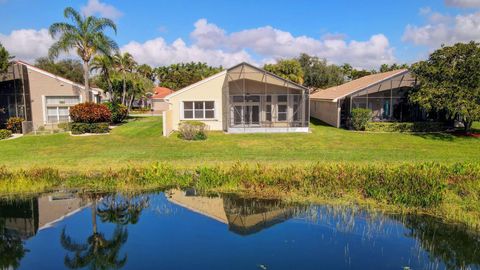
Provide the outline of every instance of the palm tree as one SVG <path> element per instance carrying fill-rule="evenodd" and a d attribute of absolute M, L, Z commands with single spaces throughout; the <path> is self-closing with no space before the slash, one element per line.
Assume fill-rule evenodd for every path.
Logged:
<path fill-rule="evenodd" d="M 111 74 L 113 70 L 113 58 L 108 55 L 96 55 L 93 59 L 91 63 L 91 71 L 97 71 L 99 72 L 101 77 L 107 82 L 108 86 L 108 90 L 110 94 L 110 98 L 113 103 L 114 99 L 114 94 L 111 77 Z"/>
<path fill-rule="evenodd" d="M 126 105 L 126 79 L 127 73 L 133 72 L 133 70 L 136 66 L 137 64 L 130 53 L 126 52 L 122 54 L 119 53 L 115 54 L 113 58 L 114 60 L 114 64 L 117 71 L 122 73 L 123 77 L 123 89 L 122 100 L 122 104 Z"/>
<path fill-rule="evenodd" d="M 102 222 L 107 222 L 114 223 L 120 225 L 136 224 L 139 220 L 142 211 L 149 206 L 149 196 L 124 196 L 112 194 L 102 200 L 101 204 L 97 207 L 97 214 L 100 218 Z"/>
<path fill-rule="evenodd" d="M 89 88 L 89 63 L 93 56 L 98 53 L 102 54 L 109 55 L 114 51 L 118 51 L 118 44 L 104 33 L 105 29 L 110 28 L 116 33 L 117 29 L 115 24 L 112 20 L 105 18 L 99 18 L 92 16 L 81 16 L 78 11 L 68 6 L 64 11 L 64 17 L 73 21 L 74 24 L 60 22 L 52 24 L 49 29 L 50 35 L 54 38 L 59 35 L 58 41 L 53 44 L 49 50 L 49 56 L 53 58 L 57 57 L 62 52 L 68 52 L 75 49 L 78 56 L 83 60 L 84 80 L 87 101 L 90 101 Z"/>

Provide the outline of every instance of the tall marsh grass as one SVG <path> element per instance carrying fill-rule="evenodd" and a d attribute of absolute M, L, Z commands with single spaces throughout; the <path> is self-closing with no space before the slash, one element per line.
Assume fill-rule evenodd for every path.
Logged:
<path fill-rule="evenodd" d="M 463 221 L 480 226 L 480 164 L 468 163 L 443 164 L 437 163 L 371 164 L 339 163 L 318 163 L 299 166 L 279 166 L 239 163 L 233 165 L 201 166 L 194 169 L 186 169 L 174 166 L 170 163 L 157 163 L 147 167 L 127 167 L 119 170 L 99 171 L 87 173 L 63 172 L 48 168 L 12 171 L 0 166 L 0 196 L 21 193 L 41 192 L 61 188 L 67 188 L 100 191 L 137 191 L 144 190 L 192 187 L 202 191 L 242 192 L 264 197 L 299 198 L 318 198 L 328 201 L 351 199 L 372 201 L 381 205 L 427 210 L 456 221 Z"/>

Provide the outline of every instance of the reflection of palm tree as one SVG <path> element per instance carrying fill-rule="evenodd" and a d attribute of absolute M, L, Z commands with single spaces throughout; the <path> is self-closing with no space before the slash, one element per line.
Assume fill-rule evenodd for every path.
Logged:
<path fill-rule="evenodd" d="M 127 241 L 128 233 L 126 229 L 121 226 L 117 226 L 111 239 L 109 240 L 105 238 L 104 234 L 97 231 L 97 224 L 96 220 L 97 212 L 97 205 L 96 203 L 98 196 L 94 194 L 93 198 L 92 211 L 92 235 L 88 237 L 86 244 L 80 244 L 76 243 L 66 234 L 65 229 L 62 231 L 61 240 L 62 246 L 67 250 L 74 253 L 73 258 L 66 254 L 64 263 L 68 267 L 72 269 L 82 268 L 88 266 L 92 269 L 118 269 L 124 266 L 127 259 L 126 255 L 121 259 L 118 258 L 121 247 Z"/>
<path fill-rule="evenodd" d="M 11 236 L 4 234 L 0 232 L 0 269 L 8 269 L 12 268 L 15 269 L 19 267 L 20 260 L 24 257 L 26 250 L 24 249 L 22 240 L 16 236 Z"/>
<path fill-rule="evenodd" d="M 121 259 L 118 258 L 121 247 L 126 242 L 128 235 L 126 229 L 119 226 L 117 226 L 111 239 L 109 240 L 104 237 L 103 233 L 99 233 L 95 232 L 90 236 L 85 244 L 80 244 L 76 243 L 66 234 L 65 229 L 62 232 L 61 239 L 61 243 L 64 248 L 71 252 L 75 252 L 73 256 L 66 255 L 64 262 L 67 267 L 71 269 L 76 269 L 90 266 L 90 269 L 119 269 L 123 267 L 127 260 L 127 254 Z"/>
<path fill-rule="evenodd" d="M 102 222 L 109 222 L 118 224 L 123 225 L 132 224 L 136 224 L 140 217 L 142 210 L 149 206 L 149 198 L 142 196 L 133 198 L 116 195 L 112 195 L 103 199 L 101 203 L 97 208 L 98 216 L 101 218 Z"/>

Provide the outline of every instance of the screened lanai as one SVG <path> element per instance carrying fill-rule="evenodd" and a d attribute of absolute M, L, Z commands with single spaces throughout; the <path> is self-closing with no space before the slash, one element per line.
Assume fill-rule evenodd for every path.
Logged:
<path fill-rule="evenodd" d="M 5 73 L 0 74 L 0 129 L 10 117 L 20 117 L 27 120 L 31 120 L 31 109 L 30 94 L 28 80 L 28 71 L 21 65 L 14 64 L 10 65 Z"/>
<path fill-rule="evenodd" d="M 266 71 L 245 63 L 243 63 L 231 68 L 227 71 L 226 80 L 223 91 L 224 95 L 224 106 L 226 114 L 224 117 L 226 128 L 230 133 L 242 132 L 295 132 L 308 131 L 309 117 L 309 110 L 308 106 L 309 102 L 308 89 L 298 84 L 286 80 Z"/>

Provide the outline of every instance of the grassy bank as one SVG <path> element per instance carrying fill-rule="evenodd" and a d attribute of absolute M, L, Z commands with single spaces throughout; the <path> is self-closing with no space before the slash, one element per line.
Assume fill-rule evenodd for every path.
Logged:
<path fill-rule="evenodd" d="M 301 166 L 278 166 L 238 163 L 231 165 L 201 166 L 191 169 L 175 166 L 170 163 L 159 163 L 145 167 L 128 167 L 117 170 L 108 170 L 85 173 L 60 171 L 53 169 L 10 170 L 5 168 L 0 170 L 0 195 L 8 195 L 46 191 L 61 188 L 100 191 L 137 191 L 159 189 L 194 187 L 203 191 L 235 192 L 264 197 L 275 197 L 297 201 L 337 203 L 355 203 L 380 208 L 405 211 L 420 211 L 437 216 L 447 221 L 463 223 L 480 231 L 480 166 L 476 163 L 457 163 L 448 165 L 437 163 L 408 163 L 375 165 L 351 163 L 327 163 L 305 164 Z"/>
<path fill-rule="evenodd" d="M 451 163 L 456 162 L 480 162 L 480 139 L 468 137 L 457 137 L 450 134 L 378 134 L 353 132 L 322 125 L 318 123 L 311 123 L 311 134 L 225 134 L 221 132 L 210 132 L 208 140 L 192 142 L 184 141 L 172 136 L 168 138 L 162 137 L 162 117 L 145 117 L 135 119 L 128 123 L 113 129 L 111 134 L 106 136 L 74 137 L 67 134 L 57 134 L 37 136 L 25 136 L 16 140 L 0 141 L 0 164 L 12 168 L 52 167 L 62 170 L 74 170 L 79 171 L 116 169 L 127 166 L 145 166 L 158 161 L 170 161 L 180 166 L 193 167 L 200 165 L 213 165 L 220 162 L 233 164 L 238 161 L 273 165 L 286 163 L 302 165 L 307 162 L 345 162 L 360 163 L 383 162 L 387 163 L 402 162 L 421 162 L 430 161 Z"/>

